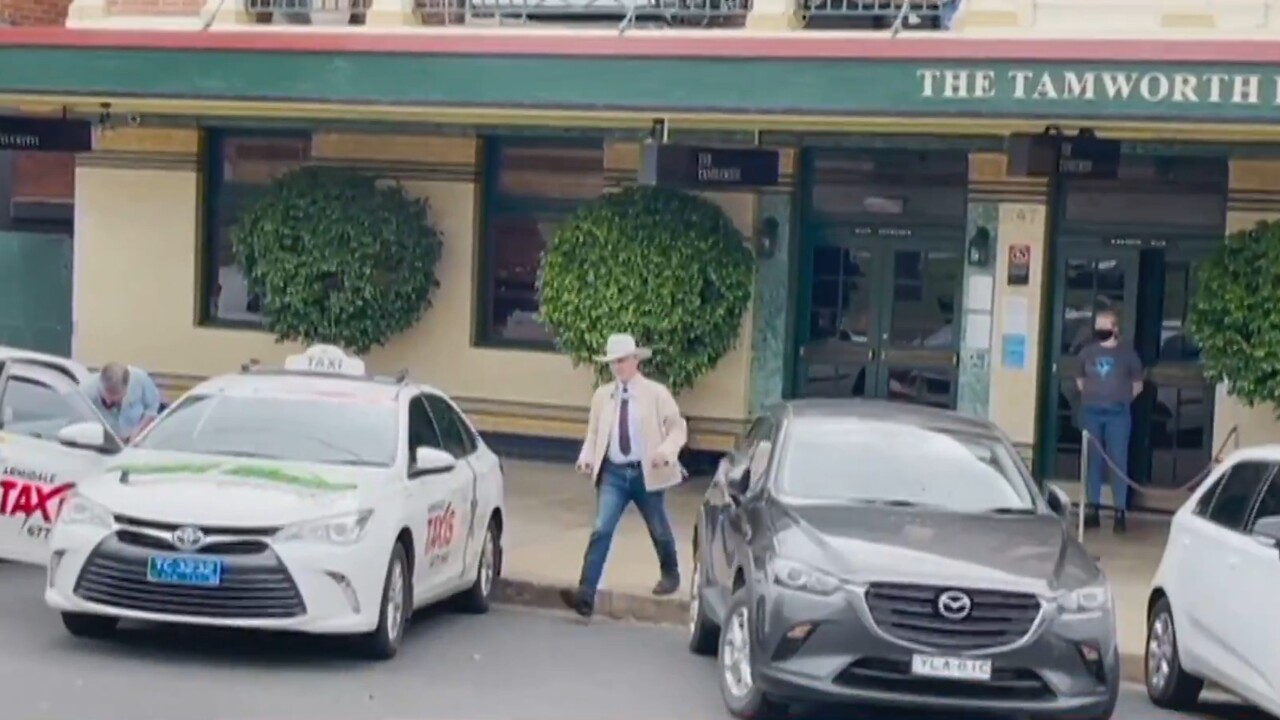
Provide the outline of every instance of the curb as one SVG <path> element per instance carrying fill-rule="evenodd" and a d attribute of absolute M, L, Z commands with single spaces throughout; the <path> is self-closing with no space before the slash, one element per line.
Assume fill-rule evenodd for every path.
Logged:
<path fill-rule="evenodd" d="M 655 597 L 603 589 L 598 592 L 596 602 L 596 615 L 612 619 L 664 625 L 683 625 L 687 622 L 688 602 L 680 597 Z M 559 596 L 560 591 L 572 587 L 517 579 L 500 578 L 494 588 L 494 601 L 505 604 L 546 609 L 566 610 Z M 1121 652 L 1121 682 L 1141 684 L 1145 683 L 1144 655 L 1140 652 Z"/>

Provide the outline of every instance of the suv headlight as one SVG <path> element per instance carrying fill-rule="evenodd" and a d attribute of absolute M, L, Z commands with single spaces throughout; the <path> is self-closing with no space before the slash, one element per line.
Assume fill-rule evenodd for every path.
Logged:
<path fill-rule="evenodd" d="M 106 507 L 80 494 L 73 492 L 63 504 L 57 519 L 57 524 L 68 525 L 76 525 L 111 528 L 114 522 L 112 514 Z"/>
<path fill-rule="evenodd" d="M 796 562 L 775 558 L 769 564 L 769 574 L 772 581 L 789 589 L 820 595 L 832 595 L 840 589 L 841 585 L 840 581 L 831 575 Z"/>
<path fill-rule="evenodd" d="M 274 537 L 277 542 L 308 541 L 347 546 L 355 544 L 362 539 L 373 513 L 371 509 L 318 520 L 302 522 L 287 526 L 278 531 Z"/>
<path fill-rule="evenodd" d="M 1063 616 L 1071 616 L 1092 615 L 1102 611 L 1111 605 L 1111 594 L 1108 585 L 1099 585 L 1062 592 L 1057 596 L 1057 603 Z"/>

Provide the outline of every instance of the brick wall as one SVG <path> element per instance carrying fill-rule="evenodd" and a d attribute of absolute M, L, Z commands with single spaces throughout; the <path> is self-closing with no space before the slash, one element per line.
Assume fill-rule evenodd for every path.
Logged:
<path fill-rule="evenodd" d="M 64 25 L 67 13 L 71 0 L 0 0 L 0 21 L 16 26 Z"/>
<path fill-rule="evenodd" d="M 73 154 L 14 152 L 12 156 L 12 183 L 11 192 L 13 201 L 37 201 L 70 203 L 74 201 L 74 180 L 75 160 Z M 71 0 L 0 0 L 0 23 L 16 26 L 59 26 L 64 25 Z"/>

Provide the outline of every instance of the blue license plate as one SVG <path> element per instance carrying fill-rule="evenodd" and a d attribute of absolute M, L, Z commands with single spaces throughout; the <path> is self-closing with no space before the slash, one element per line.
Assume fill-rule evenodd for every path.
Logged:
<path fill-rule="evenodd" d="M 150 582 L 175 585 L 211 587 L 220 585 L 222 577 L 223 564 L 221 559 L 198 556 L 164 555 L 153 555 L 148 558 L 147 577 Z"/>

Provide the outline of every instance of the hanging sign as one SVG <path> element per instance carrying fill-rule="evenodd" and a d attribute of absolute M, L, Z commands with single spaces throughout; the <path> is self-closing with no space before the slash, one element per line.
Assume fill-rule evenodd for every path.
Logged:
<path fill-rule="evenodd" d="M 642 184 L 692 189 L 749 188 L 776 186 L 779 182 L 780 153 L 776 150 L 753 148 L 718 148 L 649 142 L 645 144 L 638 181 Z"/>
<path fill-rule="evenodd" d="M 54 118 L 10 117 L 0 116 L 0 151 L 61 152 L 87 152 L 92 150 L 92 131 L 89 121 Z"/>

